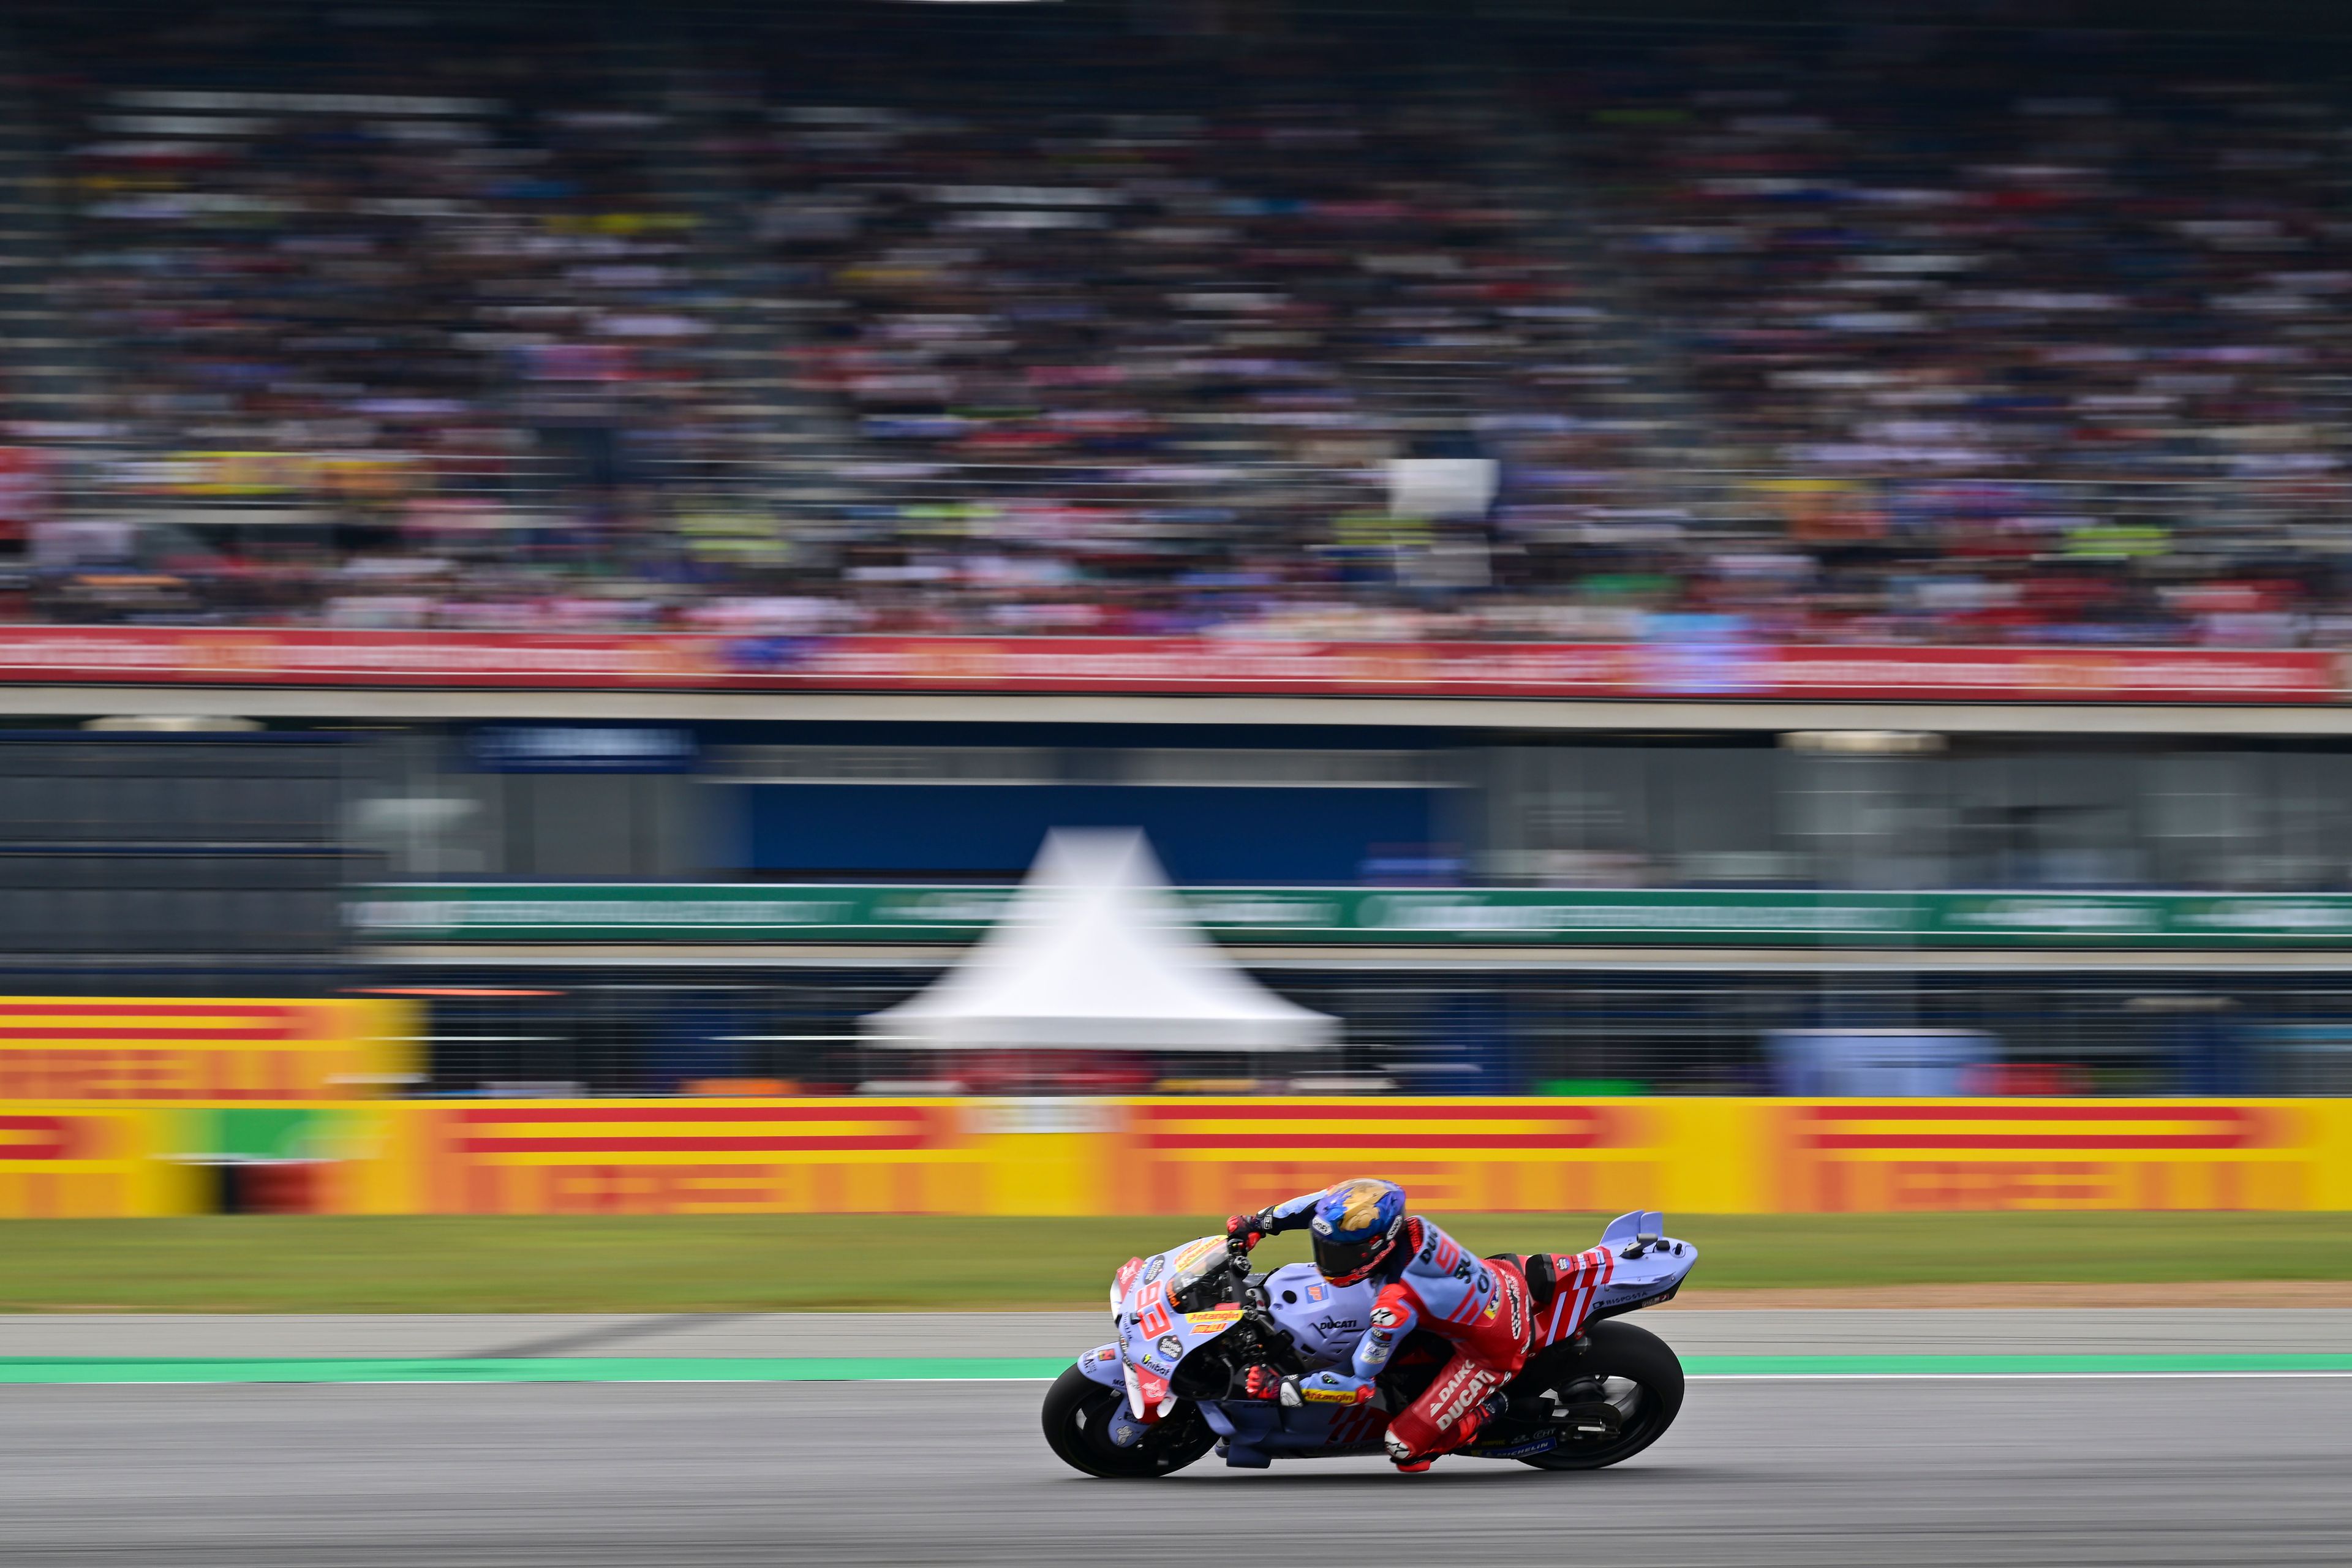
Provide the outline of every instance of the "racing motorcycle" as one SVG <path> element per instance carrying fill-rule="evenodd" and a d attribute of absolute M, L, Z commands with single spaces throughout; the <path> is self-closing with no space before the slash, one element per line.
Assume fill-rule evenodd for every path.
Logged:
<path fill-rule="evenodd" d="M 1426 1389 L 1454 1352 L 1448 1341 L 1418 1328 L 1396 1352 L 1368 1404 L 1286 1405 L 1245 1394 L 1245 1369 L 1264 1363 L 1290 1375 L 1347 1366 L 1369 1321 L 1379 1281 L 1333 1286 L 1308 1262 L 1254 1273 L 1244 1242 L 1212 1236 L 1120 1267 L 1108 1293 L 1117 1340 L 1085 1352 L 1048 1390 L 1042 1416 L 1046 1442 L 1062 1460 L 1093 1477 L 1121 1479 L 1168 1476 L 1215 1449 L 1231 1467 L 1265 1468 L 1274 1459 L 1379 1455 L 1389 1419 Z M 1695 1246 L 1663 1235 L 1664 1215 L 1641 1210 L 1620 1216 L 1534 1316 L 1532 1350 L 1521 1373 L 1505 1389 L 1508 1403 L 1459 1454 L 1560 1470 L 1598 1469 L 1646 1449 L 1669 1429 L 1683 1403 L 1685 1378 L 1678 1357 L 1661 1339 L 1619 1316 L 1674 1297 L 1697 1259 Z"/>

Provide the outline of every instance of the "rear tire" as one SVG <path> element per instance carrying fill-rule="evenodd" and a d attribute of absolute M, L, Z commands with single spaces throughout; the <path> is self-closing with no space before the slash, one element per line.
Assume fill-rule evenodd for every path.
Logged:
<path fill-rule="evenodd" d="M 1685 1396 L 1685 1373 L 1677 1356 L 1666 1343 L 1650 1331 L 1622 1321 L 1607 1321 L 1586 1330 L 1587 1348 L 1580 1354 L 1570 1342 L 1550 1347 L 1532 1360 L 1510 1387 L 1515 1398 L 1558 1392 L 1591 1380 L 1602 1384 L 1599 1394 L 1619 1409 L 1621 1428 L 1613 1437 L 1579 1441 L 1565 1439 L 1549 1452 L 1523 1457 L 1519 1462 L 1549 1470 L 1587 1470 L 1612 1466 L 1641 1452 L 1663 1436 L 1677 1415 Z"/>
<path fill-rule="evenodd" d="M 1184 1401 L 1135 1446 L 1122 1449 L 1109 1440 L 1109 1425 L 1126 1402 L 1124 1394 L 1097 1382 L 1074 1365 L 1063 1373 L 1045 1395 L 1042 1419 L 1045 1439 L 1055 1454 L 1076 1470 L 1102 1479 L 1153 1479 L 1173 1473 L 1202 1457 L 1215 1445 L 1215 1436 L 1192 1403 Z"/>

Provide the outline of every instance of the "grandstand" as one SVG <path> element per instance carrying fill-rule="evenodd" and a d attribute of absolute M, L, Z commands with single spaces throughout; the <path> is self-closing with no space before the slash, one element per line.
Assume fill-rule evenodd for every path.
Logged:
<path fill-rule="evenodd" d="M 20 620 L 394 628 L 1255 635 L 1319 637 L 2326 646 L 2339 638 L 2346 371 L 2340 99 L 2326 61 L 2256 41 L 1995 28 L 1730 27 L 1297 16 L 1205 36 L 1087 6 L 900 16 L 879 2 L 843 11 L 706 5 L 557 16 L 536 7 L 115 6 L 102 33 L 78 5 L 16 7 L 0 140 L 20 285 L 5 385 Z"/>

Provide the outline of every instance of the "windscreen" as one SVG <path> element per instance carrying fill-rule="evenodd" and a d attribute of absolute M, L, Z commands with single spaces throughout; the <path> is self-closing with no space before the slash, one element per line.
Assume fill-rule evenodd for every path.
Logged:
<path fill-rule="evenodd" d="M 1223 1237 L 1207 1237 L 1188 1244 L 1171 1254 L 1170 1269 L 1165 1277 L 1166 1288 L 1172 1300 L 1224 1265 L 1225 1252 Z"/>

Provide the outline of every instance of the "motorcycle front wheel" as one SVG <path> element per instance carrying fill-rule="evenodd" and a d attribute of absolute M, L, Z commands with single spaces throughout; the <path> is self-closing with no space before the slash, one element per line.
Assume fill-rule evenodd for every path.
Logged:
<path fill-rule="evenodd" d="M 1549 1470 L 1587 1470 L 1612 1466 L 1642 1451 L 1661 1437 L 1677 1415 L 1685 1396 L 1685 1372 L 1673 1349 L 1653 1333 L 1621 1320 L 1595 1323 L 1585 1334 L 1586 1347 L 1580 1354 L 1572 1342 L 1551 1347 L 1532 1359 L 1510 1388 L 1515 1400 L 1549 1394 L 1555 1407 L 1570 1412 L 1568 1419 L 1552 1423 L 1559 1436 L 1557 1445 L 1547 1452 L 1521 1457 L 1520 1463 Z"/>
<path fill-rule="evenodd" d="M 1196 1461 L 1213 1447 L 1217 1437 L 1192 1403 L 1184 1402 L 1131 1447 L 1120 1447 L 1110 1439 L 1112 1424 L 1124 1409 L 1125 1395 L 1097 1382 L 1075 1366 L 1066 1370 L 1050 1388 L 1043 1405 L 1043 1424 L 1045 1439 L 1055 1454 L 1076 1469 L 1101 1479 L 1150 1479 L 1168 1475 Z"/>

